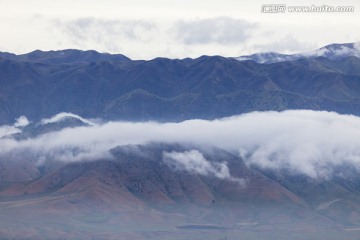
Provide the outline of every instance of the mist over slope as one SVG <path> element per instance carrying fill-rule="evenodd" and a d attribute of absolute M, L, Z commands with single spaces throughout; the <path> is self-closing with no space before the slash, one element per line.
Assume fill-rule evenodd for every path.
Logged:
<path fill-rule="evenodd" d="M 152 236 L 161 239 L 181 239 L 185 238 L 200 239 L 207 235 L 211 239 L 219 239 L 226 236 L 243 239 L 254 238 L 296 236 L 300 239 L 322 236 L 328 239 L 356 239 L 360 219 L 359 196 L 360 192 L 359 163 L 359 146 L 360 118 L 356 116 L 306 110 L 293 110 L 281 112 L 255 112 L 232 117 L 212 120 L 193 119 L 177 123 L 105 121 L 100 119 L 86 119 L 75 114 L 62 113 L 32 123 L 22 116 L 13 125 L 0 126 L 0 211 L 10 217 L 0 223 L 4 227 L 0 236 L 16 238 L 22 236 L 31 239 L 59 239 L 51 235 L 56 231 L 60 238 L 74 238 L 85 239 L 90 237 L 112 239 L 120 237 L 127 238 L 148 239 Z"/>

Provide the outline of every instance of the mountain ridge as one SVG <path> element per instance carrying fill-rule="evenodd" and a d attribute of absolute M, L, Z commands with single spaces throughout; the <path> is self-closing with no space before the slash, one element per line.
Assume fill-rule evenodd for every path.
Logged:
<path fill-rule="evenodd" d="M 87 50 L 67 49 L 62 50 L 48 51 L 36 50 L 28 53 L 16 55 L 16 54 L 5 52 L 0 52 L 0 59 L 2 58 L 12 60 L 25 62 L 46 63 L 56 64 L 73 63 L 79 63 L 83 62 L 86 63 L 100 61 L 130 61 L 131 59 L 122 54 L 118 54 L 100 53 L 94 50 Z"/>
<path fill-rule="evenodd" d="M 275 52 L 267 52 L 251 54 L 238 57 L 233 58 L 242 61 L 251 60 L 260 63 L 270 64 L 273 63 L 287 61 L 292 61 L 304 58 L 309 58 L 324 57 L 330 60 L 337 60 L 346 58 L 350 56 L 360 57 L 360 41 L 355 43 L 344 43 L 340 44 L 338 43 L 330 44 L 315 50 L 307 52 L 302 53 L 288 54 L 283 54 Z"/>
<path fill-rule="evenodd" d="M 178 121 L 195 118 L 211 119 L 260 110 L 306 109 L 336 111 L 342 113 L 360 115 L 360 110 L 357 104 L 360 100 L 359 92 L 360 64 L 359 58 L 352 56 L 339 60 L 330 60 L 324 57 L 308 58 L 269 64 L 260 64 L 253 61 L 239 61 L 231 58 L 205 56 L 195 59 L 175 60 L 160 58 L 147 61 L 116 60 L 65 63 L 16 61 L 5 59 L 0 60 L 0 82 L 2 86 L 0 93 L 0 120 L 2 124 L 11 122 L 22 115 L 27 115 L 32 121 L 53 115 L 59 112 L 71 112 L 89 118 L 95 118 L 133 120 Z"/>

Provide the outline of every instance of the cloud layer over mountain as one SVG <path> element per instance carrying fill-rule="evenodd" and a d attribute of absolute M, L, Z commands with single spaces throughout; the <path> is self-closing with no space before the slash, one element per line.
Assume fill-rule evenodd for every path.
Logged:
<path fill-rule="evenodd" d="M 320 112 L 305 110 L 293 110 L 281 112 L 257 112 L 210 121 L 194 119 L 178 123 L 132 122 L 117 122 L 95 123 L 91 121 L 92 125 L 64 129 L 21 140 L 17 140 L 9 134 L 21 131 L 21 126 L 28 124 L 24 117 L 17 121 L 14 126 L 1 126 L 0 151 L 2 159 L 26 153 L 26 156 L 40 163 L 47 160 L 75 161 L 111 158 L 109 150 L 117 146 L 132 144 L 144 144 L 152 142 L 177 143 L 197 147 L 215 147 L 224 149 L 242 157 L 249 166 L 257 166 L 265 169 L 280 170 L 286 170 L 293 173 L 300 173 L 314 178 L 330 176 L 337 167 L 347 165 L 358 170 L 360 161 L 360 118 L 349 115 L 342 115 L 332 112 Z M 214 165 L 207 162 L 200 152 L 189 152 L 181 153 L 164 153 L 164 159 L 172 159 L 177 167 L 206 174 L 212 174 L 221 178 L 229 178 L 226 165 Z M 82 118 L 76 115 L 62 114 L 60 116 Z M 62 120 L 58 116 L 54 116 L 52 122 Z"/>

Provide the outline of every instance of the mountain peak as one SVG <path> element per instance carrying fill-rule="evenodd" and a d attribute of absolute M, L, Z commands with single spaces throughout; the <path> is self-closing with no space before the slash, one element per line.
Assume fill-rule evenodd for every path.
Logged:
<path fill-rule="evenodd" d="M 312 52 L 310 52 L 310 56 L 314 55 L 316 56 L 320 56 L 331 59 L 332 60 L 340 59 L 352 56 L 359 57 L 360 57 L 360 42 L 355 43 L 335 44 L 330 44 Z"/>
<path fill-rule="evenodd" d="M 333 60 L 343 59 L 351 56 L 360 57 L 360 41 L 355 43 L 349 43 L 339 44 L 337 43 L 328 45 L 312 51 L 308 52 L 292 54 L 283 54 L 275 52 L 268 52 L 258 53 L 236 57 L 234 58 L 240 61 L 252 60 L 259 63 L 264 63 L 268 64 L 278 62 L 289 61 L 293 61 L 298 59 L 305 58 L 324 57 L 328 59 Z"/>

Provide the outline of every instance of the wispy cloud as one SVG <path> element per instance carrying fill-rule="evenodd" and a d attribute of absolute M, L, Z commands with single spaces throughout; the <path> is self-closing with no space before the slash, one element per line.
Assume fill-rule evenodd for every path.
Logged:
<path fill-rule="evenodd" d="M 245 186 L 245 180 L 237 178 L 231 176 L 230 171 L 228 167 L 226 162 L 211 162 L 206 159 L 200 151 L 196 150 L 189 150 L 191 151 L 179 152 L 174 151 L 172 152 L 163 152 L 163 160 L 170 166 L 178 170 L 183 170 L 201 175 L 208 176 L 214 176 L 220 179 L 225 179 L 231 181 L 237 182 Z"/>
<path fill-rule="evenodd" d="M 81 116 L 71 113 L 63 112 L 58 114 L 57 114 L 49 118 L 42 119 L 41 124 L 45 124 L 57 122 L 63 120 L 67 118 L 75 118 L 85 123 L 90 125 L 94 125 L 96 124 L 95 121 L 86 119 L 81 117 Z M 19 120 L 16 121 L 19 122 Z M 27 120 L 26 117 L 25 119 Z"/>
<path fill-rule="evenodd" d="M 216 18 L 212 18 L 193 20 L 186 20 L 178 21 L 173 27 L 172 31 L 176 39 L 181 42 L 189 45 L 198 44 L 240 44 L 247 40 L 250 36 L 252 30 L 256 28 L 256 24 L 254 24 L 244 20 L 227 17 L 220 17 Z"/>
<path fill-rule="evenodd" d="M 30 123 L 28 119 L 24 116 L 22 116 L 18 118 L 13 125 L 4 125 L 0 126 L 0 138 L 5 137 L 3 136 L 8 136 L 12 134 L 19 133 L 21 132 L 21 127 L 25 127 L 26 126 Z M 0 153 L 1 155 L 1 151 Z"/>
<path fill-rule="evenodd" d="M 78 18 L 80 19 L 69 20 L 67 21 L 59 19 L 52 19 L 53 26 L 64 34 L 69 39 L 80 47 L 87 45 L 91 45 L 95 46 L 99 45 L 106 46 L 111 51 L 118 52 L 123 41 L 128 41 L 145 42 L 149 41 L 157 27 L 155 23 L 143 20 L 109 20 L 93 18 Z"/>
<path fill-rule="evenodd" d="M 315 49 L 317 45 L 306 42 L 304 42 L 296 38 L 289 34 L 281 38 L 275 39 L 272 41 L 267 40 L 266 42 L 259 44 L 254 44 L 254 50 L 257 52 L 269 52 L 288 53 L 299 53 L 302 51 L 306 51 L 309 49 Z"/>

